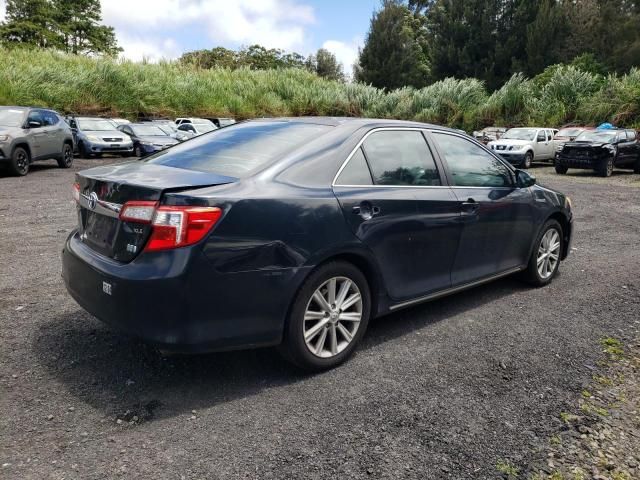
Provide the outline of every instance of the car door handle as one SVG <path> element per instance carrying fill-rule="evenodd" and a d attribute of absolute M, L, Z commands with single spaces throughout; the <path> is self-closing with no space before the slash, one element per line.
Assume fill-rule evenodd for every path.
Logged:
<path fill-rule="evenodd" d="M 473 214 L 476 213 L 479 208 L 479 203 L 474 200 L 473 198 L 470 198 L 466 201 L 461 203 L 462 210 L 467 213 Z"/>

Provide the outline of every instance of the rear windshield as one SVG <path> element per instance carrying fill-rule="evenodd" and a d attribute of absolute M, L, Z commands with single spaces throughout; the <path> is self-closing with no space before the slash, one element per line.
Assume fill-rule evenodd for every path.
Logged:
<path fill-rule="evenodd" d="M 298 122 L 272 121 L 261 121 L 236 124 L 193 139 L 167 150 L 158 153 L 148 158 L 149 163 L 193 170 L 212 172 L 234 177 L 244 177 L 298 147 L 303 145 L 332 128 L 330 126 Z"/>

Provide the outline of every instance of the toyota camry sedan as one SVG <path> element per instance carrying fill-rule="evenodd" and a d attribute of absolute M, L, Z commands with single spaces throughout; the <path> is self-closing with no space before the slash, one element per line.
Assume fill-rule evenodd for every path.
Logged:
<path fill-rule="evenodd" d="M 535 287 L 550 283 L 570 250 L 572 227 L 571 201 L 566 195 L 538 185 L 530 174 L 516 169 L 469 136 L 457 131 L 422 123 L 365 119 L 293 118 L 249 121 L 226 127 L 154 154 L 143 160 L 93 168 L 78 173 L 73 188 L 79 224 L 67 239 L 62 252 L 63 277 L 69 293 L 86 310 L 105 323 L 170 351 L 193 352 L 278 345 L 284 356 L 302 368 L 320 370 L 338 365 L 350 356 L 365 333 L 369 320 L 516 273 Z"/>

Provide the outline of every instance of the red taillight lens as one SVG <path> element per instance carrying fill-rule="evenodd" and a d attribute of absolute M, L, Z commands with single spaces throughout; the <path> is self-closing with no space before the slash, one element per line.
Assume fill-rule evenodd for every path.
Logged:
<path fill-rule="evenodd" d="M 77 182 L 73 184 L 73 188 L 72 193 L 73 191 L 73 197 L 76 202 L 79 203 L 80 197 L 80 186 Z"/>
<path fill-rule="evenodd" d="M 222 213 L 221 209 L 214 207 L 185 207 L 161 206 L 157 208 L 152 223 L 152 231 L 151 236 L 145 248 L 148 251 L 153 251 L 177 248 L 194 244 L 204 238 L 219 219 Z"/>
<path fill-rule="evenodd" d="M 157 202 L 149 201 L 129 201 L 123 207 L 119 216 L 121 220 L 138 223 L 152 223 L 151 235 L 145 247 L 145 251 L 156 251 L 177 248 L 195 244 L 204 238 L 222 215 L 222 209 L 215 207 L 174 206 L 158 206 Z"/>

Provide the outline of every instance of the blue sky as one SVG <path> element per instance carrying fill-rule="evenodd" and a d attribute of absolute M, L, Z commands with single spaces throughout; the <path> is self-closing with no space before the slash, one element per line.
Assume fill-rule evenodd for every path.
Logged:
<path fill-rule="evenodd" d="M 114 27 L 119 43 L 124 49 L 123 56 L 135 60 L 146 58 L 153 61 L 176 58 L 186 51 L 221 46 L 232 48 L 258 43 L 268 47 L 279 48 L 307 55 L 323 47 L 333 52 L 344 65 L 348 74 L 367 32 L 372 12 L 380 5 L 380 0 L 132 0 L 101 0 L 104 22 Z M 0 0 L 0 20 L 4 15 L 5 0 Z"/>

